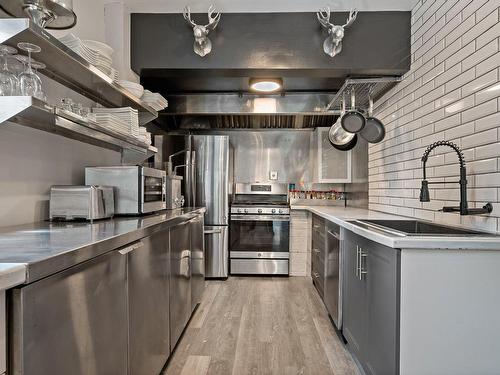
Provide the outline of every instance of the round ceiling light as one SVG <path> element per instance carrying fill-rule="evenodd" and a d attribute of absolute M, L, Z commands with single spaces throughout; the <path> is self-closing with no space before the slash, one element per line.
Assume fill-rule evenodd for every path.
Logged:
<path fill-rule="evenodd" d="M 260 92 L 267 93 L 275 92 L 279 90 L 283 87 L 283 82 L 281 78 L 251 78 L 249 82 L 250 89 L 254 91 Z"/>

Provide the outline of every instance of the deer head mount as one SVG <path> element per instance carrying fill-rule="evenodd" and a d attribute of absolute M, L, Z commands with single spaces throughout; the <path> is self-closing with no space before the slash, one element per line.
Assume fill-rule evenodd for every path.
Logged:
<path fill-rule="evenodd" d="M 185 19 L 192 27 L 195 40 L 194 43 L 194 52 L 200 56 L 203 57 L 210 53 L 212 49 L 212 44 L 208 36 L 210 30 L 214 30 L 219 22 L 221 17 L 221 14 L 215 11 L 215 7 L 211 5 L 208 10 L 208 24 L 204 25 L 199 25 L 192 21 L 191 14 L 189 6 L 186 6 L 183 13 Z"/>
<path fill-rule="evenodd" d="M 322 26 L 327 29 L 329 36 L 325 40 L 323 44 L 323 48 L 325 53 L 330 56 L 333 57 L 340 53 L 342 50 L 342 41 L 345 33 L 345 29 L 351 25 L 356 19 L 358 11 L 354 9 L 350 11 L 346 24 L 342 25 L 343 26 L 335 25 L 330 22 L 330 7 L 326 7 L 321 9 L 317 13 L 317 17 Z"/>

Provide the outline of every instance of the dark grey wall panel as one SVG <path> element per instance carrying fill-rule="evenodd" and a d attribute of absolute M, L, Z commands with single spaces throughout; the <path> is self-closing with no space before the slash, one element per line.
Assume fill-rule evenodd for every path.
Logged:
<path fill-rule="evenodd" d="M 311 89 L 309 81 L 303 77 L 316 77 L 314 85 L 326 84 L 320 78 L 344 77 L 348 75 L 402 75 L 410 69 L 410 12 L 360 12 L 356 21 L 346 32 L 342 53 L 333 59 L 323 53 L 322 44 L 328 33 L 319 24 L 314 13 L 277 13 L 223 14 L 217 29 L 209 35 L 213 43 L 212 53 L 202 59 L 193 52 L 193 37 L 192 30 L 180 14 L 132 14 L 131 57 L 133 70 L 151 83 L 158 79 L 178 87 L 175 91 L 194 89 L 209 77 L 231 77 L 232 83 L 221 86 L 221 90 L 242 86 L 249 76 L 275 76 L 290 77 L 297 89 Z M 332 19 L 337 23 L 344 23 L 347 17 L 347 13 L 332 13 Z M 201 80 L 186 84 L 179 83 L 180 77 L 192 79 L 201 76 Z M 206 23 L 206 14 L 194 14 L 194 19 L 200 23 Z"/>

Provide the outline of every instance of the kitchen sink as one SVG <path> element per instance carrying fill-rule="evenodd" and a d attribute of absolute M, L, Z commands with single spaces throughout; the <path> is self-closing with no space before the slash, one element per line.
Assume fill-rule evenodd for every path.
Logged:
<path fill-rule="evenodd" d="M 351 223 L 361 226 L 368 227 L 393 232 L 394 234 L 408 236 L 497 236 L 490 233 L 466 229 L 417 220 L 357 220 Z"/>

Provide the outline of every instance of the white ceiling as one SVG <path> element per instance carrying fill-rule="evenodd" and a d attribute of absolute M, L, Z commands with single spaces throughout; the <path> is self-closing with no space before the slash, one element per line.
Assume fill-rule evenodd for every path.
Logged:
<path fill-rule="evenodd" d="M 205 12 L 212 2 L 221 12 L 239 12 L 243 13 L 248 12 L 311 12 L 327 5 L 333 10 L 338 11 L 344 11 L 353 8 L 365 11 L 409 11 L 416 4 L 418 0 L 354 0 L 350 1 L 344 0 L 340 1 L 324 0 L 124 0 L 131 12 L 153 12 L 177 13 L 181 12 L 185 5 L 189 4 L 193 12 Z"/>

